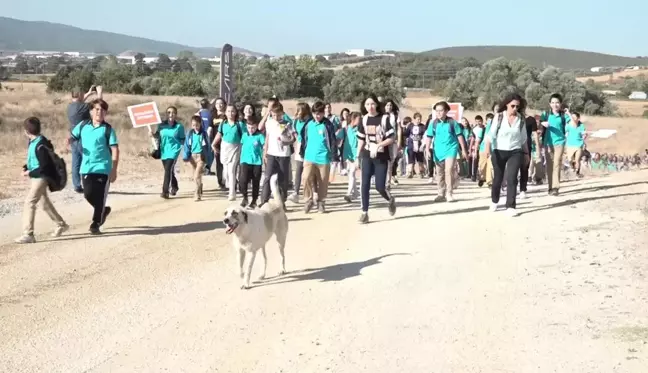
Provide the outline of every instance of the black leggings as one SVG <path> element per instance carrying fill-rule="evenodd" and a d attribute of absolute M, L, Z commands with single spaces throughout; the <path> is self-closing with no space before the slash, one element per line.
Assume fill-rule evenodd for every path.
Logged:
<path fill-rule="evenodd" d="M 516 202 L 518 175 L 521 166 L 524 161 L 524 151 L 520 149 L 510 151 L 498 150 L 494 150 L 491 157 L 494 171 L 493 183 L 491 191 L 492 203 L 499 203 L 501 189 L 504 176 L 504 171 L 506 168 L 507 190 L 506 208 L 516 208 Z"/>
<path fill-rule="evenodd" d="M 85 200 L 94 208 L 92 222 L 96 225 L 101 225 L 103 222 L 103 217 L 110 184 L 108 175 L 102 174 L 86 174 L 82 176 L 82 182 Z"/>
<path fill-rule="evenodd" d="M 164 169 L 164 176 L 162 190 L 163 194 L 169 194 L 169 187 L 173 190 L 178 190 L 178 182 L 176 178 L 174 170 L 176 163 L 177 159 L 166 159 L 162 161 Z"/>
<path fill-rule="evenodd" d="M 262 195 L 262 202 L 265 203 L 269 201 L 271 193 L 270 180 L 272 175 L 277 174 L 277 180 L 279 189 L 284 203 L 287 199 L 288 179 L 288 174 L 291 160 L 291 156 L 285 157 L 280 157 L 269 155 L 268 154 Z"/>
<path fill-rule="evenodd" d="M 530 163 L 531 162 L 527 163 L 523 156 L 523 158 L 522 163 L 520 169 L 520 191 L 522 192 L 526 192 L 529 178 L 529 169 Z"/>
<path fill-rule="evenodd" d="M 365 157 L 362 159 L 361 170 L 361 204 L 363 212 L 368 213 L 371 182 L 372 176 L 375 176 L 375 187 L 378 192 L 385 200 L 389 201 L 391 197 L 390 193 L 386 190 L 386 184 L 388 168 L 388 161 L 374 158 Z"/>
<path fill-rule="evenodd" d="M 242 194 L 244 199 L 248 199 L 248 185 L 251 180 L 252 183 L 252 201 L 256 202 L 259 196 L 260 182 L 262 171 L 262 165 L 253 165 L 241 163 L 239 169 L 239 189 Z"/>
<path fill-rule="evenodd" d="M 393 158 L 395 158 L 391 164 L 391 173 L 392 177 L 396 177 L 400 159 L 402 158 L 402 154 L 400 151 L 396 150 L 395 152 L 394 150 L 395 157 Z"/>

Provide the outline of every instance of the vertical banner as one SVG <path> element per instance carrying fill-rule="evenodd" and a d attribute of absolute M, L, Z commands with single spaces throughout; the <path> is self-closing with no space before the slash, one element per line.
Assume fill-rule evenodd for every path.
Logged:
<path fill-rule="evenodd" d="M 234 89 L 233 82 L 234 84 L 233 57 L 233 47 L 229 44 L 224 44 L 221 51 L 220 70 L 220 96 L 228 103 L 234 103 Z"/>

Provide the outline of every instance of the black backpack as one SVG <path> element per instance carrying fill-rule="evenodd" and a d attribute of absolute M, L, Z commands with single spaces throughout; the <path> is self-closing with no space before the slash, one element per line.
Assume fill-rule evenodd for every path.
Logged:
<path fill-rule="evenodd" d="M 60 157 L 50 148 L 42 144 L 38 147 L 45 147 L 51 159 L 54 169 L 55 173 L 47 178 L 49 190 L 52 192 L 60 191 L 64 189 L 67 183 L 67 170 L 65 161 Z"/>

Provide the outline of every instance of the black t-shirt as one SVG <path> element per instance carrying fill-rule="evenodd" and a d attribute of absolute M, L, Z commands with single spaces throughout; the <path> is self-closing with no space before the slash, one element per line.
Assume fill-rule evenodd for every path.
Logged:
<path fill-rule="evenodd" d="M 526 129 L 528 137 L 527 140 L 527 145 L 529 154 L 531 153 L 531 149 L 533 140 L 533 133 L 536 133 L 538 128 L 538 124 L 535 118 L 531 116 L 528 116 L 525 121 L 526 123 Z"/>
<path fill-rule="evenodd" d="M 364 158 L 369 158 L 370 154 L 368 148 L 369 143 L 377 144 L 377 137 L 376 139 L 377 128 L 381 126 L 382 122 L 382 118 L 381 114 L 376 116 L 368 116 L 366 120 L 366 131 L 364 125 L 358 126 L 357 136 L 359 140 L 365 141 L 365 146 L 362 150 L 360 156 Z M 389 116 L 387 116 L 385 125 L 383 129 L 384 133 L 382 141 L 388 138 L 394 138 L 395 132 L 393 127 L 389 120 Z M 382 151 L 377 154 L 377 159 L 385 161 L 389 161 L 390 157 L 389 152 L 389 147 L 385 147 Z"/>

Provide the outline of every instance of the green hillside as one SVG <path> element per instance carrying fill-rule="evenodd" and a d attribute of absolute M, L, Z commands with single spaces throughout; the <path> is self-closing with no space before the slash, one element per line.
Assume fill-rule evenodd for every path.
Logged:
<path fill-rule="evenodd" d="M 71 51 L 116 54 L 129 50 L 143 53 L 149 56 L 154 56 L 160 53 L 164 53 L 170 56 L 175 56 L 181 51 L 192 51 L 197 57 L 211 57 L 220 55 L 220 48 L 212 47 L 203 48 L 199 47 L 192 47 L 174 43 L 158 41 L 149 39 L 102 31 L 87 30 L 60 24 L 38 21 L 26 21 L 3 17 L 0 17 L 0 50 L 18 51 L 29 50 L 58 51 Z M 262 54 L 235 47 L 235 52 L 244 53 L 260 56 Z"/>
<path fill-rule="evenodd" d="M 442 48 L 424 52 L 424 55 L 454 57 L 472 57 L 483 62 L 489 60 L 501 57 L 505 57 L 509 59 L 523 59 L 539 67 L 543 67 L 549 65 L 566 69 L 588 69 L 592 67 L 609 66 L 648 65 L 648 58 L 627 57 L 590 52 L 556 48 L 519 46 L 465 46 L 461 47 L 454 47 Z"/>

